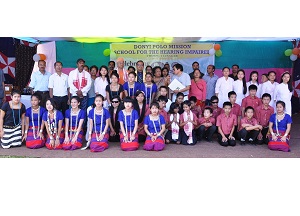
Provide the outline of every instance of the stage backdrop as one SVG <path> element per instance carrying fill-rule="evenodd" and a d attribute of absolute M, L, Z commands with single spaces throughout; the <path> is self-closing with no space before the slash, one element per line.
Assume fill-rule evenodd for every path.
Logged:
<path fill-rule="evenodd" d="M 136 62 L 143 59 L 145 67 L 149 65 L 153 67 L 158 66 L 163 67 L 167 61 L 170 65 L 172 74 L 172 69 L 174 64 L 179 63 L 183 65 L 184 72 L 189 73 L 193 71 L 192 67 L 192 63 L 196 61 L 199 62 L 201 71 L 206 71 L 207 66 L 211 64 L 214 65 L 214 56 L 209 55 L 209 49 L 213 48 L 213 43 L 178 43 L 174 44 L 154 43 L 113 43 L 109 46 L 111 51 L 110 58 L 115 61 L 119 57 L 123 57 L 125 61 L 125 68 L 128 68 L 128 66 L 134 66 L 136 69 Z"/>

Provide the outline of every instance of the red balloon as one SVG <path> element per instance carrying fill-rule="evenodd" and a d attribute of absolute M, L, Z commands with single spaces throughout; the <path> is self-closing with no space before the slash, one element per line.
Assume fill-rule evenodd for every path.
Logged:
<path fill-rule="evenodd" d="M 220 50 L 221 47 L 220 44 L 215 44 L 214 47 L 215 50 Z"/>
<path fill-rule="evenodd" d="M 292 51 L 293 54 L 296 55 L 300 54 L 300 49 L 298 48 L 294 48 Z"/>

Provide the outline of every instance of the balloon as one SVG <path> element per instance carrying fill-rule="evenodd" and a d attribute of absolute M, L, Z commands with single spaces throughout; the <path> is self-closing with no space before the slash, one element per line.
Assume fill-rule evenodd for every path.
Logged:
<path fill-rule="evenodd" d="M 40 60 L 40 55 L 39 54 L 36 54 L 33 56 L 33 60 L 36 62 Z"/>
<path fill-rule="evenodd" d="M 295 48 L 292 50 L 292 54 L 297 55 L 300 53 L 300 49 L 299 48 Z"/>
<path fill-rule="evenodd" d="M 285 49 L 285 53 L 284 51 L 285 56 L 290 56 L 292 53 L 292 49 L 287 49 L 286 51 Z"/>
<path fill-rule="evenodd" d="M 295 61 L 297 59 L 297 55 L 292 54 L 290 57 L 290 60 Z"/>
<path fill-rule="evenodd" d="M 37 54 L 40 56 L 40 60 L 46 60 L 46 55 L 42 54 Z"/>
<path fill-rule="evenodd" d="M 109 50 L 111 49 L 105 49 L 103 52 L 104 57 L 105 56 L 109 56 L 111 51 Z"/>
<path fill-rule="evenodd" d="M 222 55 L 222 51 L 221 50 L 217 50 L 215 53 L 216 56 L 219 57 Z"/>
<path fill-rule="evenodd" d="M 209 55 L 214 55 L 215 54 L 215 50 L 213 48 L 209 50 Z"/>
<path fill-rule="evenodd" d="M 220 50 L 221 47 L 220 44 L 215 44 L 214 46 L 214 50 Z"/>
<path fill-rule="evenodd" d="M 116 59 L 117 57 L 115 52 L 113 51 L 111 51 L 110 54 L 110 59 Z"/>

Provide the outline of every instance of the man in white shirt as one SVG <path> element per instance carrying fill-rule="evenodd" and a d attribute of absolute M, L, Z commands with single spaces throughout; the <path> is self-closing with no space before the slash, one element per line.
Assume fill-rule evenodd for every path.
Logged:
<path fill-rule="evenodd" d="M 39 60 L 38 63 L 39 71 L 35 72 L 32 73 L 30 82 L 29 87 L 34 89 L 35 90 L 31 92 L 33 93 L 35 92 L 41 95 L 41 101 L 40 105 L 43 107 L 46 107 L 46 101 L 49 97 L 49 88 L 48 90 L 49 79 L 51 75 L 51 73 L 46 71 L 45 69 L 46 67 L 46 62 L 43 60 Z"/>
<path fill-rule="evenodd" d="M 188 96 L 190 87 L 191 85 L 191 81 L 190 76 L 186 73 L 183 72 L 183 66 L 180 64 L 178 63 L 173 66 L 173 71 L 174 69 L 173 75 L 171 79 L 171 83 L 174 79 L 177 79 L 185 88 L 173 91 L 173 97 L 172 101 L 175 102 L 177 93 L 180 92 L 182 92 L 184 95 L 184 100 L 188 100 Z"/>
<path fill-rule="evenodd" d="M 54 99 L 57 105 L 57 109 L 60 110 L 65 116 L 65 112 L 68 108 L 69 103 L 70 105 L 70 94 L 68 82 L 68 75 L 62 73 L 62 66 L 63 66 L 62 62 L 58 61 L 54 63 L 55 73 L 50 76 L 49 81 L 49 86 L 48 84 L 50 98 Z"/>
<path fill-rule="evenodd" d="M 78 96 L 81 100 L 80 108 L 86 111 L 87 107 L 88 98 L 87 94 L 91 87 L 91 76 L 88 72 L 83 70 L 83 69 L 85 62 L 82 58 L 81 58 L 77 60 L 77 68 L 69 73 L 68 82 L 68 84 L 70 88 L 70 92 L 71 96 Z"/>

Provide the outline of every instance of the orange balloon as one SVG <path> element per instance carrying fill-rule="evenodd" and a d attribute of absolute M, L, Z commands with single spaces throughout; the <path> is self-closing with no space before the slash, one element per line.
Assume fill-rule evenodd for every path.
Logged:
<path fill-rule="evenodd" d="M 220 50 L 221 47 L 220 44 L 215 44 L 214 47 L 215 50 Z"/>
<path fill-rule="evenodd" d="M 46 55 L 42 54 L 39 54 L 40 58 L 40 60 L 46 60 Z"/>
<path fill-rule="evenodd" d="M 298 48 L 294 48 L 292 51 L 293 54 L 296 55 L 300 54 L 300 49 Z"/>

